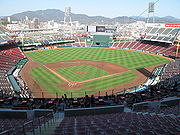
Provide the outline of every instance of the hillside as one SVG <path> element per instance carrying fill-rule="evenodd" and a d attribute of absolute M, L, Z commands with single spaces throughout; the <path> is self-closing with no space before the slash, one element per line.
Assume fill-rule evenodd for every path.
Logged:
<path fill-rule="evenodd" d="M 78 14 L 72 13 L 72 20 L 75 21 L 79 21 L 80 23 L 87 24 L 113 24 L 117 22 L 120 23 L 131 23 L 135 21 L 135 20 L 142 21 L 146 21 L 146 18 L 142 17 L 132 16 L 133 17 L 121 16 L 113 18 L 111 18 L 100 16 L 89 16 L 85 14 Z M 53 20 L 57 22 L 62 22 L 64 17 L 64 12 L 60 10 L 56 9 L 46 9 L 46 10 L 28 11 L 23 12 L 11 15 L 10 17 L 14 20 L 22 20 L 27 16 L 31 19 L 35 17 L 39 18 L 41 22 L 42 20 L 43 22 Z M 180 19 L 172 17 L 173 16 L 168 16 L 164 17 L 155 17 L 156 22 L 159 23 L 180 23 Z M 8 18 L 6 17 L 0 17 L 1 18 Z"/>

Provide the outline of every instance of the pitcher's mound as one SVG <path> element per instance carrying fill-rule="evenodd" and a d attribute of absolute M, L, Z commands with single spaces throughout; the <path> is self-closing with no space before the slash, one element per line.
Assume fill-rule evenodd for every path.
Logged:
<path fill-rule="evenodd" d="M 81 88 L 84 88 L 83 84 L 75 82 L 67 82 L 60 84 L 60 86 L 62 89 L 69 90 L 77 90 Z"/>

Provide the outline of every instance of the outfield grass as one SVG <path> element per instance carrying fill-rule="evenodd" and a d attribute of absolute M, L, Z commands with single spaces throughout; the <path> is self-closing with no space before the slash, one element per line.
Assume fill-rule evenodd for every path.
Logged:
<path fill-rule="evenodd" d="M 137 75 L 136 74 L 131 72 L 129 72 L 121 74 L 108 77 L 92 81 L 84 83 L 86 87 L 94 89 L 97 89 L 101 91 L 106 89 L 110 88 L 123 84 L 128 83 L 132 81 L 136 78 Z"/>
<path fill-rule="evenodd" d="M 42 64 L 52 63 L 61 61 L 78 60 L 87 60 L 100 61 L 107 62 L 119 65 L 127 68 L 131 70 L 134 70 L 140 68 L 148 67 L 163 63 L 166 63 L 170 61 L 164 58 L 143 53 L 130 51 L 124 50 L 111 49 L 99 48 L 66 48 L 62 49 L 58 49 L 41 51 L 26 53 L 26 54 L 34 60 Z"/>
<path fill-rule="evenodd" d="M 80 65 L 76 66 L 61 68 L 60 68 L 55 71 L 67 79 L 71 81 L 81 81 L 90 79 L 95 78 L 106 75 L 108 75 L 108 72 L 93 66 L 89 65 Z M 85 71 L 86 73 L 81 74 L 75 73 L 79 71 Z"/>
<path fill-rule="evenodd" d="M 42 85 L 55 85 L 63 82 L 62 80 L 55 75 L 53 73 L 49 72 L 49 70 L 43 67 L 35 67 L 37 68 L 32 68 L 31 72 L 30 73 L 37 82 Z"/>

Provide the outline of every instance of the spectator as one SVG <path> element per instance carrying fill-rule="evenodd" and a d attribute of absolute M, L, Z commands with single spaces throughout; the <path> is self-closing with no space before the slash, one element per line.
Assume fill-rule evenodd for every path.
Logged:
<path fill-rule="evenodd" d="M 91 95 L 91 107 L 94 107 L 95 105 L 95 100 L 94 95 Z"/>
<path fill-rule="evenodd" d="M 66 102 L 64 97 L 62 95 L 62 99 L 59 101 L 59 105 L 61 112 L 62 110 L 63 112 L 66 107 Z"/>
<path fill-rule="evenodd" d="M 86 107 L 90 107 L 90 99 L 88 95 L 86 95 L 84 99 L 84 106 Z"/>

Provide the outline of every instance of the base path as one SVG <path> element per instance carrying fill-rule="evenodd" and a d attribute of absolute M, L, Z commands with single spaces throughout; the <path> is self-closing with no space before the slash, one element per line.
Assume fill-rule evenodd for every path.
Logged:
<path fill-rule="evenodd" d="M 52 73 L 64 81 L 69 83 L 71 82 L 59 74 L 57 73 L 53 70 L 44 65 L 41 65 L 46 68 Z"/>
<path fill-rule="evenodd" d="M 83 83 L 96 80 L 108 77 L 120 74 L 128 72 L 129 71 L 124 71 L 126 72 L 116 73 L 112 74 L 99 77 L 87 80 L 85 80 L 77 83 Z"/>

